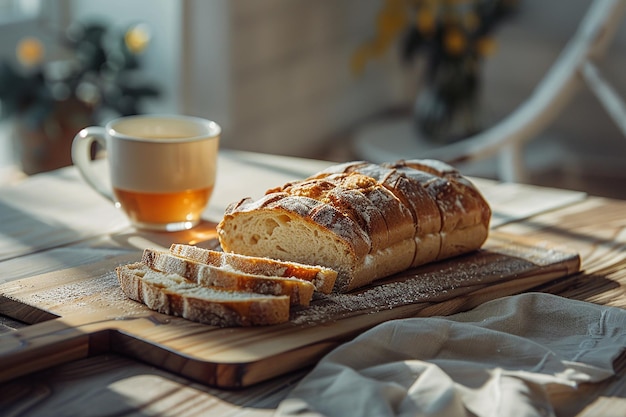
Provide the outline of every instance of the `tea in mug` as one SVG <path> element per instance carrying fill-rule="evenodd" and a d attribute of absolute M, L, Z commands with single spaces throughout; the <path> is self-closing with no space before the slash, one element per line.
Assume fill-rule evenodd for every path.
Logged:
<path fill-rule="evenodd" d="M 133 223 L 138 225 L 147 224 L 171 224 L 181 222 L 189 222 L 195 225 L 199 220 L 202 212 L 208 203 L 213 191 L 213 187 L 169 193 L 153 193 L 125 190 L 113 187 L 113 191 L 116 198 L 116 204 L 123 209 Z"/>
<path fill-rule="evenodd" d="M 168 231 L 189 229 L 198 223 L 211 197 L 215 183 L 220 127 L 214 122 L 194 117 L 145 115 L 125 117 L 111 121 L 104 127 L 89 127 L 80 132 L 75 138 L 72 153 L 74 161 L 88 183 L 97 191 L 114 201 L 115 205 L 123 210 L 134 225 L 140 228 Z M 97 141 L 106 147 L 110 176 L 110 187 L 105 186 L 95 175 L 88 160 L 88 151 L 93 141 Z"/>

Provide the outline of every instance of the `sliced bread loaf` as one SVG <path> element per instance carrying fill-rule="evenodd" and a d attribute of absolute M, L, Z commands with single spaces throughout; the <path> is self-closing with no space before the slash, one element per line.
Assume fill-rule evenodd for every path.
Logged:
<path fill-rule="evenodd" d="M 257 200 L 245 199 L 230 205 L 218 227 L 218 237 L 224 251 L 254 256 L 261 256 L 302 263 L 323 265 L 339 272 L 334 290 L 343 292 L 367 285 L 373 281 L 418 265 L 472 251 L 481 247 L 487 237 L 491 212 L 487 203 L 475 187 L 455 169 L 443 163 L 424 160 L 413 160 L 381 165 L 360 161 L 333 166 L 307 179 L 290 183 L 268 191 L 265 196 Z"/>
<path fill-rule="evenodd" d="M 228 268 L 245 273 L 265 276 L 284 277 L 291 277 L 309 281 L 315 286 L 315 290 L 325 294 L 331 293 L 337 277 L 337 271 L 321 266 L 281 261 L 264 257 L 249 256 L 206 249 L 195 246 L 182 244 L 172 244 L 169 250 L 172 254 L 217 267 L 222 268 Z"/>
<path fill-rule="evenodd" d="M 255 294 L 243 292 L 223 291 L 200 286 L 190 282 L 180 275 L 155 271 L 143 263 L 138 262 L 131 264 L 119 266 L 116 271 L 121 288 L 127 297 L 142 303 L 151 309 L 161 313 L 178 316 L 191 320 L 211 325 L 224 327 L 237 326 L 269 325 L 283 323 L 289 320 L 290 301 L 288 296 L 278 296 Z"/>
<path fill-rule="evenodd" d="M 167 252 L 150 249 L 145 249 L 142 258 L 143 263 L 153 269 L 167 273 L 179 275 L 194 283 L 206 287 L 228 291 L 234 291 L 272 295 L 285 295 L 289 297 L 291 304 L 296 305 L 308 306 L 312 298 L 315 287 L 311 282 L 295 278 L 273 277 L 249 274 L 241 271 L 237 271 L 232 268 L 211 265 L 180 257 Z"/>

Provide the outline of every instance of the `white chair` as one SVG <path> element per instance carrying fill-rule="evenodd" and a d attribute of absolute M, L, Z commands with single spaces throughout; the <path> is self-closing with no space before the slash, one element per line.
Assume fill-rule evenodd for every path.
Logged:
<path fill-rule="evenodd" d="M 552 66 L 527 100 L 500 122 L 476 135 L 452 144 L 438 147 L 432 146 L 420 150 L 419 157 L 439 159 L 454 165 L 459 163 L 475 161 L 496 155 L 498 164 L 498 178 L 504 181 L 523 182 L 526 177 L 523 154 L 524 144 L 534 137 L 553 121 L 575 92 L 584 84 L 592 91 L 626 138 L 626 104 L 601 74 L 594 62 L 602 58 L 609 43 L 613 38 L 626 10 L 626 0 L 594 0 L 575 33 Z"/>

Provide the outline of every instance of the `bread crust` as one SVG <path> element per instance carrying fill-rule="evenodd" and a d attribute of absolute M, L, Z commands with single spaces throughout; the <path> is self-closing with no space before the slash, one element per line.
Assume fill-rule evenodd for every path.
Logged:
<path fill-rule="evenodd" d="M 491 209 L 477 188 L 467 179 L 451 166 L 440 161 L 430 160 L 411 160 L 407 161 L 399 161 L 392 165 L 397 170 L 417 182 L 421 182 L 437 204 L 440 210 L 442 223 L 441 232 L 442 239 L 440 252 L 437 259 L 443 259 L 460 254 L 478 248 L 487 238 L 491 213 Z"/>
<path fill-rule="evenodd" d="M 182 317 L 194 321 L 219 327 L 270 325 L 287 322 L 289 318 L 289 297 L 252 294 L 232 293 L 224 291 L 212 291 L 188 282 L 182 277 L 153 270 L 141 262 L 116 267 L 116 272 L 122 291 L 130 298 L 144 304 L 149 308 L 160 313 Z"/>
<path fill-rule="evenodd" d="M 413 256 L 410 263 L 407 267 L 415 267 L 436 260 L 439 256 L 441 248 L 441 216 L 440 211 L 435 201 L 421 183 L 412 180 L 405 175 L 392 168 L 362 161 L 358 161 L 350 163 L 345 163 L 329 168 L 322 173 L 342 172 L 357 173 L 371 177 L 393 194 L 409 212 L 412 217 L 413 235 Z M 402 224 L 409 224 L 407 220 L 403 219 Z M 390 224 L 390 228 L 395 226 Z"/>
<path fill-rule="evenodd" d="M 338 174 L 321 174 L 303 181 L 289 183 L 278 190 L 293 196 L 304 196 L 331 205 L 341 213 L 357 223 L 369 236 L 371 242 L 370 253 L 388 247 L 401 240 L 411 237 L 415 233 L 409 220 L 410 214 L 396 197 L 372 178 L 356 173 L 340 173 Z"/>

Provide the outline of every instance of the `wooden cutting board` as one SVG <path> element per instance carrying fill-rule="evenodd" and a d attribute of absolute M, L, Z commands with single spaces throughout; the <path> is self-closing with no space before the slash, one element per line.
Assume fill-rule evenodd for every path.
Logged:
<path fill-rule="evenodd" d="M 407 271 L 371 286 L 349 294 L 324 296 L 314 300 L 309 308 L 293 311 L 290 323 L 265 327 L 243 328 L 217 328 L 153 312 L 138 303 L 127 299 L 119 289 L 114 271 L 116 265 L 138 261 L 141 253 L 132 253 L 97 263 L 19 280 L 0 286 L 0 313 L 34 325 L 0 336 L 0 382 L 31 372 L 96 354 L 114 352 L 131 356 L 178 374 L 221 388 L 243 387 L 314 364 L 331 349 L 382 322 L 405 317 L 447 315 L 466 310 L 491 299 L 523 292 L 549 281 L 579 272 L 581 258 L 576 254 L 554 249 L 545 243 L 492 234 L 484 248 L 474 253 Z"/>

